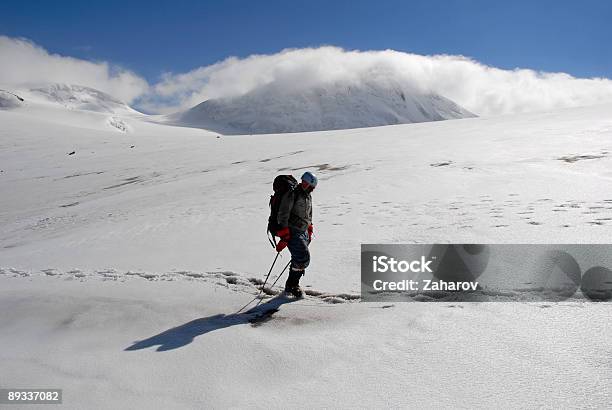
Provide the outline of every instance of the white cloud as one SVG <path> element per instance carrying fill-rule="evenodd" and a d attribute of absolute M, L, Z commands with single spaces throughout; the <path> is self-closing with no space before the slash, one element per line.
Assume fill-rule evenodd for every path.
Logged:
<path fill-rule="evenodd" d="M 612 102 L 612 80 L 599 78 L 579 79 L 563 73 L 546 73 L 525 69 L 505 70 L 487 66 L 465 57 L 448 55 L 425 56 L 388 50 L 382 51 L 347 51 L 334 47 L 290 49 L 271 55 L 254 55 L 243 59 L 231 58 L 209 66 L 198 68 L 183 74 L 167 74 L 153 87 L 153 92 L 147 99 L 148 107 L 164 111 L 180 108 L 187 108 L 211 98 L 238 96 L 269 84 L 288 90 L 340 81 L 357 83 L 365 81 L 390 81 L 406 88 L 426 92 L 435 92 L 452 100 L 471 111 L 480 115 L 491 115 L 534 111 L 607 102 Z"/>
<path fill-rule="evenodd" d="M 83 85 L 98 89 L 151 112 L 168 112 L 188 108 L 208 99 L 238 96 L 267 85 L 287 92 L 313 86 L 320 86 L 339 81 L 357 84 L 367 81 L 384 82 L 401 85 L 405 89 L 420 92 L 434 92 L 450 99 L 478 115 L 491 115 L 534 111 L 566 107 L 612 102 L 612 80 L 603 78 L 581 79 L 562 73 L 548 73 L 524 69 L 506 70 L 488 66 L 462 56 L 445 55 L 425 56 L 388 50 L 380 51 L 348 51 L 335 47 L 288 49 L 272 55 L 253 55 L 242 59 L 231 57 L 217 63 L 181 74 L 165 73 L 157 83 L 150 87 L 143 78 L 134 73 L 105 62 L 94 62 L 49 53 L 44 49 L 28 40 L 0 36 L 0 84 L 17 85 L 33 85 L 55 82 Z"/>
<path fill-rule="evenodd" d="M 0 36 L 0 84 L 15 86 L 35 86 L 48 83 L 60 83 L 73 84 L 91 87 L 107 93 L 126 102 L 130 103 L 148 91 L 148 84 L 143 78 L 130 71 L 118 67 L 105 62 L 93 62 L 49 53 L 44 49 L 28 40 Z"/>

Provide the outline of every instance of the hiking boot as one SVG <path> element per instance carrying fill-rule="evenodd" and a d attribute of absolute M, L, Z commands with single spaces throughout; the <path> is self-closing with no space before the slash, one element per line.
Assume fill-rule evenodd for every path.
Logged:
<path fill-rule="evenodd" d="M 285 292 L 292 295 L 297 298 L 301 298 L 304 296 L 304 292 L 303 291 L 298 284 L 296 286 L 289 288 L 285 287 Z"/>
<path fill-rule="evenodd" d="M 285 292 L 293 295 L 296 297 L 302 297 L 303 293 L 299 285 L 299 281 L 303 273 L 302 271 L 297 271 L 290 269 L 288 278 L 285 285 Z"/>

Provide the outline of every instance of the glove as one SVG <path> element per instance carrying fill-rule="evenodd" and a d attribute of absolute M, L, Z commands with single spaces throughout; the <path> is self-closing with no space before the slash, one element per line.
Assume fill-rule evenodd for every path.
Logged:
<path fill-rule="evenodd" d="M 313 241 L 312 240 L 313 232 L 313 226 L 311 223 L 308 227 L 308 234 L 309 242 Z"/>
<path fill-rule="evenodd" d="M 281 252 L 288 244 L 289 239 L 290 241 L 290 231 L 288 227 L 284 227 L 278 231 L 276 235 L 280 237 L 281 239 L 276 246 L 276 250 L 277 252 Z"/>
<path fill-rule="evenodd" d="M 278 242 L 276 246 L 276 251 L 279 253 L 287 246 L 287 242 L 282 240 Z"/>
<path fill-rule="evenodd" d="M 281 238 L 282 241 L 287 242 L 289 241 L 290 237 L 290 232 L 289 227 L 286 227 L 279 229 L 276 235 Z"/>

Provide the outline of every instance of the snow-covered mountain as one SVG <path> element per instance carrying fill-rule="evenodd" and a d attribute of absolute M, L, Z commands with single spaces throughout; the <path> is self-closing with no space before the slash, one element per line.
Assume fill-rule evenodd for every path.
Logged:
<path fill-rule="evenodd" d="M 160 122 L 170 125 L 199 128 L 223 134 L 259 134 L 348 129 L 397 124 L 414 123 L 474 117 L 474 115 L 446 98 L 432 93 L 419 93 L 394 83 L 377 81 L 357 84 L 339 83 L 329 86 L 306 87 L 298 91 L 287 91 L 276 84 L 269 84 L 238 97 L 208 100 L 188 110 L 165 116 L 148 116 L 137 111 L 125 103 L 104 92 L 89 87 L 67 84 L 51 84 L 17 91 L 19 95 L 6 91 L 0 91 L 0 109 L 14 109 L 25 105 L 35 109 L 44 106 L 54 107 L 57 113 L 56 119 L 66 123 L 67 118 L 73 125 L 93 123 L 89 118 L 94 114 L 105 115 L 105 124 L 125 132 L 131 128 L 125 120 L 136 117 L 152 122 Z"/>
<path fill-rule="evenodd" d="M 258 88 L 241 96 L 229 98 L 210 99 L 186 111 L 177 113 L 168 117 L 171 123 L 211 130 L 225 134 L 262 134 L 346 129 L 474 117 L 475 115 L 446 98 L 432 93 L 422 93 L 407 89 L 399 84 L 390 82 L 373 81 L 353 84 L 347 82 L 302 88 L 297 87 L 283 87 L 273 83 Z"/>
<path fill-rule="evenodd" d="M 51 122 L 69 126 L 79 127 L 89 129 L 99 129 L 106 130 L 110 129 L 124 133 L 131 132 L 131 120 L 150 118 L 134 109 L 124 102 L 108 94 L 90 87 L 68 84 L 48 84 L 42 86 L 11 89 L 5 88 L 0 84 L 0 110 L 11 111 L 25 117 L 42 117 Z"/>
<path fill-rule="evenodd" d="M 57 104 L 72 110 L 82 110 L 113 114 L 135 113 L 136 111 L 125 103 L 104 92 L 88 87 L 78 85 L 66 84 L 50 84 L 50 85 L 30 89 L 29 92 L 35 96 L 43 97 L 45 101 Z"/>

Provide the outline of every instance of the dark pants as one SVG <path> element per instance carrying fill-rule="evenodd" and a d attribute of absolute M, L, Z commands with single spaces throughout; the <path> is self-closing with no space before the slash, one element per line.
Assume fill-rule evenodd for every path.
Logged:
<path fill-rule="evenodd" d="M 286 284 L 286 288 L 292 288 L 298 286 L 300 278 L 304 273 L 310 262 L 310 255 L 308 247 L 309 243 L 308 233 L 305 231 L 301 231 L 293 229 L 290 229 L 291 235 L 287 246 L 291 254 L 291 265 L 288 278 Z"/>
<path fill-rule="evenodd" d="M 291 235 L 288 244 L 288 248 L 291 254 L 291 269 L 298 271 L 302 271 L 306 269 L 310 262 L 310 255 L 308 247 L 309 243 L 308 232 L 296 230 L 292 228 L 290 231 Z"/>

